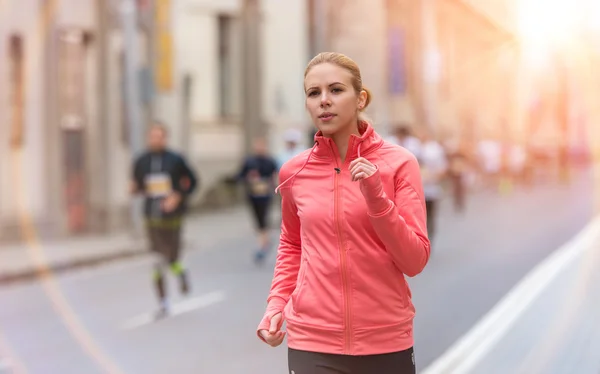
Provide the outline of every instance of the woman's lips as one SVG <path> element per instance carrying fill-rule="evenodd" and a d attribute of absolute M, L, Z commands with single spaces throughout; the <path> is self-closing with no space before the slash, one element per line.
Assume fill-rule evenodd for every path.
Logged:
<path fill-rule="evenodd" d="M 319 119 L 324 122 L 328 122 L 332 120 L 336 115 L 334 114 L 328 113 L 326 113 L 319 116 Z"/>

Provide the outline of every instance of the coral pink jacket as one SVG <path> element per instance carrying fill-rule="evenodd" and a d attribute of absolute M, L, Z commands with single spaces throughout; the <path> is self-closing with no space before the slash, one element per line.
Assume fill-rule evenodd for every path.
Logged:
<path fill-rule="evenodd" d="M 334 354 L 360 355 L 379 354 L 404 350 L 413 346 L 413 319 L 415 312 L 405 275 L 411 277 L 421 273 L 429 259 L 430 247 L 426 229 L 426 213 L 419 166 L 413 155 L 403 148 L 384 141 L 369 124 L 362 122 L 361 135 L 350 138 L 346 161 L 342 163 L 336 147 L 332 140 L 318 133 L 315 137 L 315 146 L 287 162 L 280 170 L 282 203 L 282 228 L 275 270 L 265 315 L 257 330 L 268 329 L 272 315 L 282 311 L 287 324 L 288 346 L 295 349 Z M 374 175 L 359 182 L 352 182 L 348 164 L 358 157 L 364 157 L 379 168 Z"/>

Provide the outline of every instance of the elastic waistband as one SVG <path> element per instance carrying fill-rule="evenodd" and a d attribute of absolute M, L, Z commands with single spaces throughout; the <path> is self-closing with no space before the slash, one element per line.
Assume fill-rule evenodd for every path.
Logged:
<path fill-rule="evenodd" d="M 409 349 L 414 346 L 413 327 L 412 321 L 405 323 L 401 323 L 391 326 L 356 329 L 353 332 L 351 348 L 349 352 L 344 351 L 345 344 L 344 343 L 345 335 L 343 330 L 324 329 L 316 326 L 302 324 L 288 319 L 287 324 L 288 346 L 293 349 L 332 354 L 361 355 L 368 355 L 392 353 Z"/>

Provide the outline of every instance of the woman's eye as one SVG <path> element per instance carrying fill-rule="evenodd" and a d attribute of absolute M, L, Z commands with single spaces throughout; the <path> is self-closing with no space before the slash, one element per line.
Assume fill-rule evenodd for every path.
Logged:
<path fill-rule="evenodd" d="M 334 93 L 339 93 L 343 91 L 341 88 L 333 88 L 332 91 Z"/>
<path fill-rule="evenodd" d="M 308 96 L 311 97 L 317 96 L 318 94 L 318 92 L 316 91 L 313 91 L 309 92 Z"/>

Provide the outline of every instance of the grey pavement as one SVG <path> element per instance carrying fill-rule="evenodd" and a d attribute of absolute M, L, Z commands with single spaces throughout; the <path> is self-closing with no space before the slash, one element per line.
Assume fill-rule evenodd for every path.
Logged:
<path fill-rule="evenodd" d="M 123 329 L 124 323 L 141 314 L 154 310 L 155 302 L 151 287 L 149 258 L 144 257 L 95 268 L 66 273 L 36 281 L 0 288 L 0 358 L 0 362 L 11 367 L 25 366 L 28 373 L 123 373 L 142 374 L 183 373 L 230 374 L 239 373 L 274 374 L 287 372 L 285 347 L 271 349 L 256 339 L 255 328 L 263 313 L 272 275 L 274 253 L 262 269 L 253 265 L 251 257 L 255 244 L 249 220 L 238 226 L 229 221 L 230 233 L 228 238 L 186 253 L 185 261 L 189 266 L 194 287 L 191 299 L 196 306 L 187 313 L 131 329 Z M 449 201 L 442 202 L 438 234 L 432 259 L 422 274 L 409 280 L 417 313 L 415 324 L 416 356 L 418 368 L 424 368 L 462 336 L 537 264 L 581 230 L 592 217 L 590 201 L 593 186 L 588 172 L 577 173 L 570 185 L 538 186 L 530 190 L 518 189 L 508 197 L 482 193 L 473 196 L 464 215 L 453 214 Z M 215 292 L 224 297 L 207 301 Z M 211 235 L 210 231 L 198 231 L 197 235 Z M 177 295 L 173 301 L 179 305 L 183 303 Z M 173 292 L 176 286 L 172 281 L 169 286 Z"/>
<path fill-rule="evenodd" d="M 16 244 L 0 244 L 0 285 L 20 281 L 33 279 L 40 276 L 44 276 L 49 272 L 54 274 L 72 270 L 76 268 L 102 265 L 112 261 L 148 256 L 146 240 L 144 236 L 124 232 L 110 235 L 91 235 L 61 240 L 43 241 L 37 238 L 35 234 L 22 243 Z M 242 205 L 214 212 L 191 215 L 186 221 L 184 229 L 184 246 L 186 251 L 193 251 L 211 247 L 237 238 L 250 236 L 253 229 L 246 206 Z M 272 216 L 276 221 L 280 215 L 276 207 L 274 207 Z"/>
<path fill-rule="evenodd" d="M 470 373 L 477 374 L 500 374 L 504 373 L 525 374 L 600 374 L 600 220 L 594 227 L 594 234 L 584 250 L 555 278 L 545 287 L 543 291 L 500 341 L 490 351 Z"/>

